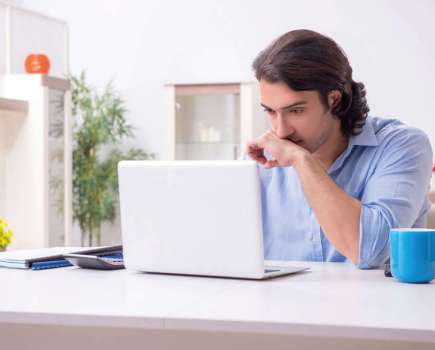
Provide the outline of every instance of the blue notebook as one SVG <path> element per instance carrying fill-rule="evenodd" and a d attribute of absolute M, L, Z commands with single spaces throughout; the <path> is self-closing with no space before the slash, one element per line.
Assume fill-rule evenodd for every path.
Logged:
<path fill-rule="evenodd" d="M 34 270 L 50 269 L 51 268 L 63 267 L 72 266 L 72 264 L 65 259 L 60 259 L 58 260 L 53 260 L 45 261 L 35 262 L 31 264 L 31 269 Z"/>

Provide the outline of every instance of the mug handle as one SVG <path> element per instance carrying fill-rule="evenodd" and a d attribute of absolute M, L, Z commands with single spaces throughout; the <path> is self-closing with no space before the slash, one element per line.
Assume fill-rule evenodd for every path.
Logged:
<path fill-rule="evenodd" d="M 390 258 L 389 256 L 388 258 L 384 264 L 384 276 L 387 277 L 393 277 L 391 273 Z M 434 272 L 435 274 L 435 271 Z"/>

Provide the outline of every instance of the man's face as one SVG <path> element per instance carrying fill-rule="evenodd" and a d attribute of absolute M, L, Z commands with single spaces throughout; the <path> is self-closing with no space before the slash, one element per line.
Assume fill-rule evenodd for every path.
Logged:
<path fill-rule="evenodd" d="M 329 109 L 325 108 L 317 91 L 295 91 L 291 89 L 283 82 L 271 83 L 260 79 L 261 103 L 269 117 L 273 131 L 282 139 L 287 139 L 297 144 L 312 153 L 316 152 L 323 147 L 327 147 L 334 142 L 333 138 L 337 137 L 340 126 L 339 120 L 333 117 Z M 333 102 L 333 95 L 330 100 L 331 106 Z"/>

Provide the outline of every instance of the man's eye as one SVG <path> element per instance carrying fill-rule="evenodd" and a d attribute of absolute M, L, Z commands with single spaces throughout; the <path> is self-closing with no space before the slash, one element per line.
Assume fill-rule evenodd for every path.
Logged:
<path fill-rule="evenodd" d="M 274 111 L 270 109 L 266 109 L 265 107 L 264 111 L 269 114 L 274 114 Z"/>
<path fill-rule="evenodd" d="M 293 109 L 295 110 L 291 110 L 290 113 L 298 115 L 298 114 L 302 114 L 304 111 L 304 109 Z"/>

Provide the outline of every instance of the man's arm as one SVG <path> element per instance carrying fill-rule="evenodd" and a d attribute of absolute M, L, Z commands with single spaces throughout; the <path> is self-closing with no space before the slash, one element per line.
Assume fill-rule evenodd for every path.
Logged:
<path fill-rule="evenodd" d="M 424 214 L 425 206 L 432 165 L 432 152 L 428 138 L 424 133 L 416 129 L 393 134 L 385 143 L 385 147 L 380 150 L 378 158 L 373 160 L 377 165 L 375 173 L 367 180 L 361 200 L 357 200 L 342 190 L 329 176 L 321 163 L 307 151 L 289 141 L 280 139 L 274 133 L 269 131 L 248 145 L 248 155 L 267 168 L 278 166 L 293 166 L 297 172 L 305 194 L 328 240 L 345 256 L 362 268 L 378 267 L 388 254 L 390 228 L 398 227 L 412 227 L 420 216 Z M 267 160 L 262 152 L 266 149 L 274 159 Z"/>
<path fill-rule="evenodd" d="M 387 139 L 383 141 L 383 146 L 380 150 L 379 155 L 374 161 L 376 165 L 375 171 L 368 180 L 361 197 L 362 205 L 360 223 L 360 246 L 359 267 L 364 268 L 378 266 L 389 253 L 389 233 L 391 228 L 426 227 L 425 218 L 430 205 L 428 194 L 433 156 L 429 139 L 422 131 L 413 128 L 398 130 Z"/>
<path fill-rule="evenodd" d="M 360 216 L 362 206 L 360 201 L 354 198 L 337 186 L 323 167 L 319 160 L 310 154 L 304 152 L 299 155 L 293 165 L 298 174 L 306 197 L 322 229 L 329 241 L 340 253 L 348 258 L 355 264 L 359 263 Z"/>
<path fill-rule="evenodd" d="M 272 131 L 269 131 L 253 142 L 248 144 L 248 155 L 253 159 L 262 164 L 267 168 L 278 166 L 293 166 L 298 174 L 306 197 L 322 229 L 330 242 L 342 254 L 358 265 L 359 249 L 359 229 L 361 206 L 361 202 L 352 197 L 335 184 L 328 174 L 319 160 L 303 148 L 286 140 L 279 139 Z M 269 161 L 264 155 L 264 148 L 274 157 Z"/>

